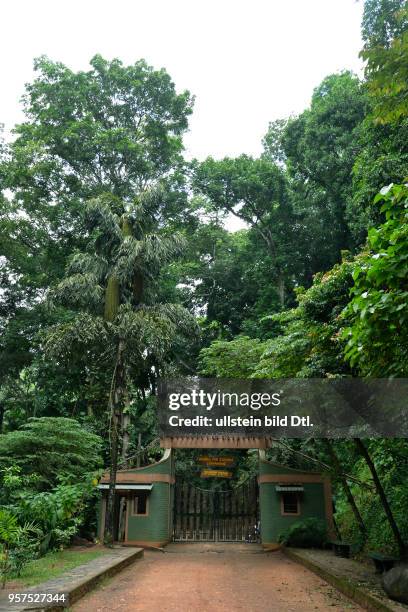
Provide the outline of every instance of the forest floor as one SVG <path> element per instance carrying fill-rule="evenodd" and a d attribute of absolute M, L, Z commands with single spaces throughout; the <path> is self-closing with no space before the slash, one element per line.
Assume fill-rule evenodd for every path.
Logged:
<path fill-rule="evenodd" d="M 307 569 L 286 557 L 280 552 L 264 553 L 259 545 L 221 544 L 170 544 L 164 553 L 146 550 L 143 560 L 129 567 L 87 595 L 71 608 L 73 612 L 109 612 L 125 610 L 132 612 L 151 612 L 161 610 L 168 612 L 238 612 L 270 612 L 274 610 L 281 612 L 312 612 L 336 609 L 342 611 L 363 609 L 346 598 L 334 588 Z"/>

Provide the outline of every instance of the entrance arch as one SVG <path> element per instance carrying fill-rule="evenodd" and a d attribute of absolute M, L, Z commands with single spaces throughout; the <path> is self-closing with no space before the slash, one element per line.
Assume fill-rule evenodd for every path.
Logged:
<path fill-rule="evenodd" d="M 278 464 L 266 459 L 265 449 L 271 445 L 272 440 L 255 438 L 231 438 L 221 436 L 212 438 L 205 437 L 161 439 L 161 447 L 166 449 L 162 459 L 146 466 L 117 471 L 115 487 L 117 495 L 126 497 L 124 545 L 162 546 L 171 541 L 187 541 L 234 542 L 255 541 L 255 528 L 260 522 L 261 542 L 265 548 L 276 547 L 280 534 L 297 521 L 312 517 L 325 521 L 329 532 L 333 531 L 331 484 L 329 475 L 311 471 L 303 471 Z M 257 449 L 259 457 L 257 475 L 251 478 L 240 486 L 226 490 L 206 490 L 176 477 L 173 449 Z M 102 541 L 105 529 L 105 517 L 110 479 L 110 472 L 106 471 L 98 486 L 102 493 L 99 516 L 99 533 Z M 286 507 L 283 497 L 288 491 L 297 493 L 296 513 Z M 143 497 L 141 506 L 139 497 Z"/>

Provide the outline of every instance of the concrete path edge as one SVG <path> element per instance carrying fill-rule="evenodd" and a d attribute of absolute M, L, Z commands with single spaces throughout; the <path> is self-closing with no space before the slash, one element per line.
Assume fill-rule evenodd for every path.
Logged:
<path fill-rule="evenodd" d="M 101 571 L 84 579 L 83 581 L 73 586 L 71 590 L 67 590 L 69 597 L 69 602 L 70 606 L 81 598 L 86 594 L 97 586 L 100 582 L 106 578 L 109 578 L 117 574 L 137 560 L 144 556 L 144 552 L 143 548 L 135 548 L 130 550 L 127 555 L 115 561 L 110 565 Z"/>
<path fill-rule="evenodd" d="M 46 593 L 61 594 L 65 593 L 68 597 L 68 605 L 54 604 L 45 607 L 38 604 L 24 605 L 6 608 L 2 606 L 0 601 L 0 610 L 15 610 L 19 612 L 36 610 L 38 612 L 45 610 L 48 612 L 57 612 L 68 608 L 97 586 L 102 580 L 112 577 L 139 559 L 144 556 L 144 548 L 116 548 L 112 550 L 113 554 L 117 550 L 117 556 L 113 555 L 111 559 L 107 559 L 103 567 L 92 568 L 95 564 L 93 559 L 71 571 L 79 571 L 88 570 L 85 576 L 78 578 L 72 577 L 69 572 L 65 575 L 63 574 L 57 579 L 59 584 L 57 589 L 52 580 L 32 587 L 20 590 L 29 593 Z M 103 557 L 99 557 L 97 561 L 103 561 Z"/>
<path fill-rule="evenodd" d="M 322 566 L 304 557 L 292 549 L 284 547 L 280 550 L 291 559 L 301 564 L 308 569 L 312 571 L 337 589 L 356 603 L 360 605 L 370 612 L 395 612 L 397 603 L 390 600 L 390 604 L 385 603 L 362 587 L 345 577 L 337 576 Z"/>

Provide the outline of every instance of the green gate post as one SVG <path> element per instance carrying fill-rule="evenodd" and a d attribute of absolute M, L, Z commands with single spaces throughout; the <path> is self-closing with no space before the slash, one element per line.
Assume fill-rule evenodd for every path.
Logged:
<path fill-rule="evenodd" d="M 259 499 L 261 540 L 263 547 L 272 549 L 279 547 L 279 535 L 287 529 L 294 523 L 300 520 L 313 517 L 325 521 L 327 525 L 330 538 L 334 536 L 331 485 L 330 478 L 324 474 L 312 471 L 308 472 L 294 469 L 268 461 L 264 450 L 259 450 Z M 299 514 L 292 515 L 284 514 L 282 506 L 282 495 L 276 487 L 295 485 L 301 486 L 303 490 L 299 496 Z"/>

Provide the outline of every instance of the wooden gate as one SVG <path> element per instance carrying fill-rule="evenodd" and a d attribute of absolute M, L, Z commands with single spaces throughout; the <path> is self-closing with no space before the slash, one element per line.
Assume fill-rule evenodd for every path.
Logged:
<path fill-rule="evenodd" d="M 174 504 L 173 541 L 193 541 L 232 542 L 257 541 L 258 513 L 258 488 L 256 476 L 235 489 L 220 491 L 211 491 L 198 488 L 187 482 L 176 482 Z"/>

